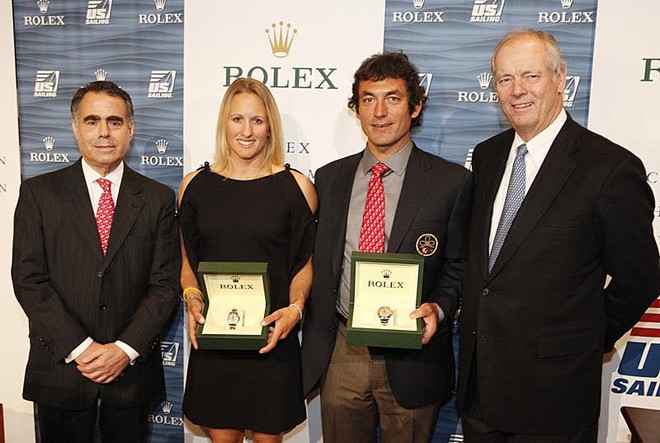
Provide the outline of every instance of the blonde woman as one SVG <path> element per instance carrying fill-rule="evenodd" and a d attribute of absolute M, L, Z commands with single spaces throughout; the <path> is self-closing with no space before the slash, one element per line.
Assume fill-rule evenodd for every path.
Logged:
<path fill-rule="evenodd" d="M 312 283 L 311 257 L 315 234 L 316 192 L 311 182 L 303 175 L 284 164 L 281 121 L 275 100 L 266 86 L 256 80 L 240 78 L 231 84 L 222 100 L 217 126 L 215 162 L 187 175 L 182 182 L 179 195 L 182 248 L 184 256 L 181 280 L 188 311 L 188 330 L 193 347 L 190 357 L 184 400 L 184 413 L 190 421 L 208 429 L 213 442 L 242 442 L 245 430 L 252 430 L 254 442 L 278 442 L 282 435 L 306 419 L 301 382 L 300 349 L 296 333 Z M 262 321 L 270 326 L 267 344 L 258 351 L 215 351 L 198 349 L 196 337 L 197 324 L 205 322 L 202 314 L 203 300 L 195 272 L 199 261 L 268 262 L 272 311 Z"/>

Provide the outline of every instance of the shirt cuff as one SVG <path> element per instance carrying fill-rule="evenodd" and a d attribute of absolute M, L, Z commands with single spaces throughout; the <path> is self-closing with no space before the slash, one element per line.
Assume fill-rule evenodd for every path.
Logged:
<path fill-rule="evenodd" d="M 69 355 L 65 357 L 65 363 L 69 363 L 73 361 L 77 358 L 93 343 L 93 339 L 91 337 L 87 337 L 84 341 L 73 350 Z"/>
<path fill-rule="evenodd" d="M 433 302 L 432 304 L 436 307 L 438 315 L 439 323 L 440 323 L 445 319 L 445 315 L 441 307 L 437 303 Z"/>
<path fill-rule="evenodd" d="M 137 351 L 127 344 L 119 340 L 118 340 L 114 342 L 119 348 L 129 356 L 130 360 L 130 364 L 133 365 L 135 361 L 140 355 Z"/>

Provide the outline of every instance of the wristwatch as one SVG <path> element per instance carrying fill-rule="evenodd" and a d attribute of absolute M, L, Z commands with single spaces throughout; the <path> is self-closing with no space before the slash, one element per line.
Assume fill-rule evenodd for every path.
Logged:
<path fill-rule="evenodd" d="M 388 306 L 382 306 L 377 309 L 377 314 L 380 320 L 381 325 L 383 326 L 387 326 L 390 319 L 393 314 L 394 311 Z"/>
<path fill-rule="evenodd" d="M 230 328 L 230 330 L 235 330 L 241 319 L 237 309 L 233 308 L 232 308 L 227 317 L 227 322 Z"/>

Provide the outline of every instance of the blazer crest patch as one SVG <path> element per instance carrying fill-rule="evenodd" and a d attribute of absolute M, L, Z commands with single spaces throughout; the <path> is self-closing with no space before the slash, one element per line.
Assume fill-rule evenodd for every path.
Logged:
<path fill-rule="evenodd" d="M 437 250 L 439 245 L 439 241 L 435 235 L 431 233 L 426 233 L 419 236 L 416 242 L 416 249 L 419 254 L 426 257 L 434 254 Z"/>

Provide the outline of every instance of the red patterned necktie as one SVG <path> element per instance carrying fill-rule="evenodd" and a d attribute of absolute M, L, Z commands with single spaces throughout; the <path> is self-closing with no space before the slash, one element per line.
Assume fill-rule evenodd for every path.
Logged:
<path fill-rule="evenodd" d="M 360 252 L 375 252 L 380 253 L 384 252 L 385 228 L 385 198 L 382 180 L 383 174 L 389 170 L 388 166 L 382 163 L 378 163 L 371 167 L 372 175 L 369 184 L 360 235 L 358 248 Z"/>
<path fill-rule="evenodd" d="M 96 182 L 100 185 L 103 191 L 100 198 L 96 216 L 96 222 L 103 254 L 106 254 L 112 223 L 115 206 L 112 198 L 111 189 L 111 183 L 108 179 L 100 178 Z"/>

